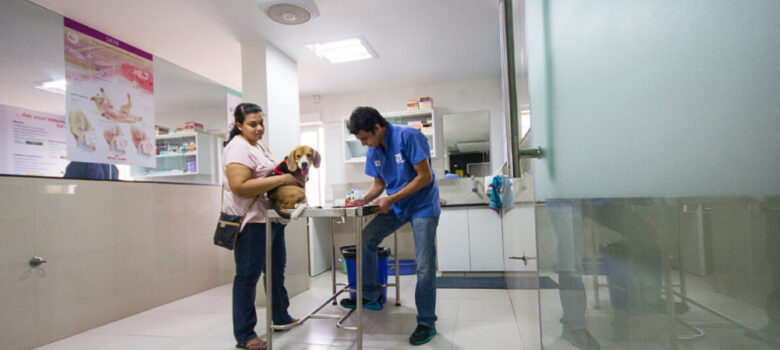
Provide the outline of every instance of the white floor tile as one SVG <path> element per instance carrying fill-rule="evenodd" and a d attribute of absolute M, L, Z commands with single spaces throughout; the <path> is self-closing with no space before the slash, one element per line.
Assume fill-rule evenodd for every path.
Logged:
<path fill-rule="evenodd" d="M 232 319 L 230 314 L 200 313 L 191 312 L 179 315 L 163 323 L 158 322 L 148 327 L 136 331 L 131 335 L 186 338 L 196 338 L 221 325 L 232 323 Z M 258 324 L 264 324 L 264 318 L 258 315 Z"/>
<path fill-rule="evenodd" d="M 165 350 L 177 348 L 187 342 L 189 340 L 184 338 L 164 337 L 142 336 L 126 336 L 119 340 L 94 349 L 101 350 L 126 350 L 133 349 L 156 350 Z"/>
<path fill-rule="evenodd" d="M 416 310 L 414 297 L 416 276 L 401 276 L 401 306 L 395 306 L 395 288 L 388 288 L 388 301 L 382 311 L 365 310 L 363 348 L 367 350 L 388 349 L 475 349 L 479 348 L 502 349 L 535 349 L 539 347 L 538 324 L 530 322 L 517 325 L 512 309 L 515 297 L 511 301 L 506 290 L 452 289 L 437 289 L 437 334 L 430 343 L 412 347 L 407 340 L 416 326 Z M 235 342 L 232 332 L 231 297 L 232 286 L 227 284 L 88 331 L 40 348 L 45 350 L 58 349 L 234 349 Z M 335 327 L 335 320 L 310 319 L 304 324 L 289 331 L 273 333 L 274 349 L 347 350 L 356 348 L 356 332 Z M 303 317 L 324 301 L 331 293 L 331 274 L 325 273 L 312 279 L 309 290 L 291 299 L 290 313 L 295 317 Z M 265 339 L 265 307 L 257 308 L 258 322 L 255 331 Z M 320 313 L 343 315 L 347 311 L 337 305 L 327 305 Z M 537 303 L 535 294 L 528 293 L 530 299 L 521 301 L 519 305 L 530 309 Z M 356 314 L 346 321 L 347 326 L 355 325 Z M 347 278 L 339 273 L 338 280 L 343 281 Z"/>
<path fill-rule="evenodd" d="M 460 300 L 494 300 L 509 301 L 509 296 L 507 290 L 495 289 L 462 289 Z"/>
<path fill-rule="evenodd" d="M 459 305 L 458 316 L 457 318 L 460 323 L 461 320 L 470 321 L 503 322 L 515 322 L 515 318 L 511 306 L 508 300 L 499 300 L 495 301 L 491 300 L 462 300 Z"/>
<path fill-rule="evenodd" d="M 86 333 L 83 333 L 37 348 L 39 350 L 74 350 L 93 349 L 116 342 L 125 337 L 124 335 L 100 334 Z"/>
<path fill-rule="evenodd" d="M 494 349 L 498 350 L 523 349 L 524 345 L 518 329 L 518 325 L 514 322 L 492 322 L 470 321 L 463 321 L 459 320 L 455 328 L 453 344 L 452 350 L 483 349 Z"/>
<path fill-rule="evenodd" d="M 168 323 L 173 319 L 185 313 L 183 312 L 164 312 L 157 309 L 152 309 L 105 325 L 88 331 L 86 333 L 121 335 L 130 335 L 145 328 L 154 327 L 159 324 L 161 325 Z"/>

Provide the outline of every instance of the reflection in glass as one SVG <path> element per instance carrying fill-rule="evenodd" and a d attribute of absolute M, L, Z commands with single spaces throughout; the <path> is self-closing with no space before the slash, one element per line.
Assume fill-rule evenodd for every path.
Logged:
<path fill-rule="evenodd" d="M 469 112 L 443 115 L 443 136 L 446 155 L 445 166 L 446 174 L 452 177 L 487 176 L 491 174 L 490 155 L 490 115 L 488 111 Z"/>
<path fill-rule="evenodd" d="M 777 252 L 780 248 L 780 197 L 759 198 L 743 198 L 549 199 L 537 208 L 537 229 L 539 233 L 539 273 L 558 282 L 558 289 L 540 289 L 542 340 L 545 349 L 645 348 L 650 349 L 680 348 L 685 349 L 771 349 L 780 347 L 780 272 Z"/>

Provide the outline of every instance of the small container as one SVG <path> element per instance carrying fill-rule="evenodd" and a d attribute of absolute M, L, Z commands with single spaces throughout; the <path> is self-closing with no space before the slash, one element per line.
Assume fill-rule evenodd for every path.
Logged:
<path fill-rule="evenodd" d="M 419 109 L 432 109 L 433 107 L 433 99 L 430 97 L 421 97 L 419 100 Z"/>
<path fill-rule="evenodd" d="M 410 111 L 414 111 L 419 110 L 419 101 L 415 99 L 411 100 L 408 100 L 407 103 L 407 110 Z"/>

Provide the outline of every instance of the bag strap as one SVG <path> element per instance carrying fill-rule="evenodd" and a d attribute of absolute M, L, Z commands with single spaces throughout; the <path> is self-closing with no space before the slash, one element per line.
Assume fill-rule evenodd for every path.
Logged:
<path fill-rule="evenodd" d="M 242 216 L 242 220 L 243 222 L 243 218 L 259 198 L 259 195 L 254 198 L 254 199 L 249 205 L 241 216 Z M 220 210 L 224 212 L 224 192 L 225 190 L 224 186 L 224 182 L 221 187 L 221 206 L 220 204 L 221 209 Z"/>

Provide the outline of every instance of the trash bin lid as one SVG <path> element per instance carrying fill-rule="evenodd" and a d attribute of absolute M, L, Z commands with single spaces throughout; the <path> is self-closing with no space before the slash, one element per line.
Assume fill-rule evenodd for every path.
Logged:
<path fill-rule="evenodd" d="M 353 244 L 349 246 L 344 246 L 340 248 L 343 258 L 350 259 L 354 260 L 356 256 L 356 248 Z M 391 254 L 391 249 L 386 247 L 378 247 L 378 258 L 388 258 Z"/>

